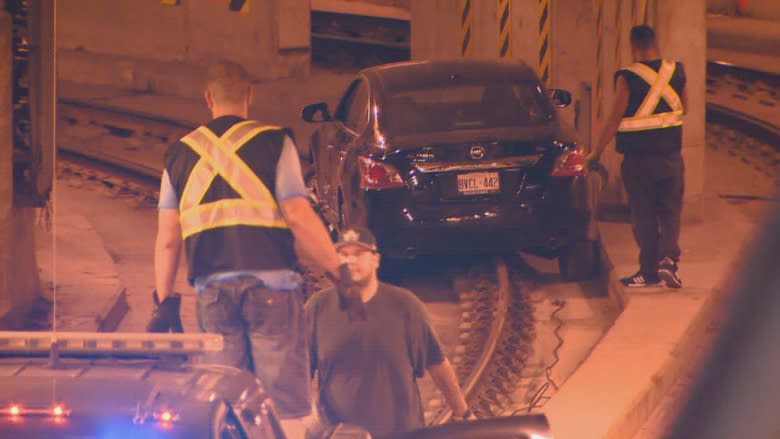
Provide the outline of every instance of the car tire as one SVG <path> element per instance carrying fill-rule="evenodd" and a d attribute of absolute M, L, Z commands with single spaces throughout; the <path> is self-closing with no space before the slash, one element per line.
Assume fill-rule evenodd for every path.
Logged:
<path fill-rule="evenodd" d="M 571 242 L 566 248 L 562 250 L 558 257 L 559 272 L 564 279 L 570 281 L 582 281 L 592 279 L 597 272 L 599 263 L 599 255 L 598 242 L 593 240 L 582 240 Z"/>

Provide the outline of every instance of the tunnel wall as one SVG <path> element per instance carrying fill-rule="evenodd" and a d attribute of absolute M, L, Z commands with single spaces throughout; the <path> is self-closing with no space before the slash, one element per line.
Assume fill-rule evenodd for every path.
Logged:
<path fill-rule="evenodd" d="M 59 0 L 57 4 L 59 64 L 59 79 L 70 81 L 111 85 L 139 91 L 152 91 L 185 96 L 202 95 L 205 66 L 223 57 L 243 63 L 255 80 L 265 80 L 286 77 L 305 77 L 309 74 L 310 18 L 308 0 L 248 0 L 248 11 L 230 11 L 227 0 L 181 0 L 177 6 L 166 5 L 159 0 Z"/>
<path fill-rule="evenodd" d="M 0 329 L 15 328 L 30 310 L 35 299 L 41 293 L 33 242 L 34 209 L 13 208 L 13 198 L 12 121 L 11 46 L 11 17 L 4 9 L 0 7 L 0 92 Z"/>

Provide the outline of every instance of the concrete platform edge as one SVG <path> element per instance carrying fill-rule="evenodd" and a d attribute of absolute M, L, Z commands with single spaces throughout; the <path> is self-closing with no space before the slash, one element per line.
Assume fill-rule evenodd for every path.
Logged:
<path fill-rule="evenodd" d="M 665 396 L 691 364 L 696 365 L 703 355 L 702 349 L 698 344 L 706 332 L 711 330 L 721 314 L 728 291 L 725 285 L 715 284 L 696 293 L 691 297 L 692 302 L 702 301 L 692 307 L 694 310 L 677 337 L 670 337 L 668 351 L 660 366 L 653 371 L 631 381 L 637 388 L 626 403 L 616 412 L 606 414 L 593 409 L 598 402 L 593 394 L 584 394 L 580 391 L 566 392 L 566 384 L 577 380 L 578 374 L 585 375 L 585 364 L 615 363 L 622 365 L 621 358 L 609 358 L 614 352 L 607 349 L 598 349 L 602 344 L 629 343 L 636 342 L 625 340 L 636 336 L 636 332 L 630 330 L 631 322 L 619 316 L 636 312 L 634 308 L 646 305 L 642 300 L 632 300 L 632 293 L 619 282 L 620 275 L 610 255 L 610 248 L 602 243 L 602 277 L 610 297 L 618 306 L 621 311 L 615 322 L 591 353 L 567 380 L 542 410 L 550 420 L 556 439 L 627 439 L 635 435 L 662 401 Z M 694 226 L 715 232 L 717 224 L 703 220 Z M 588 376 L 593 388 L 607 389 L 606 383 L 592 382 L 593 376 Z M 727 210 L 731 210 L 724 201 L 721 205 Z M 578 413 L 577 419 L 572 419 L 572 413 Z M 556 425 L 565 427 L 556 431 Z M 659 294 L 676 294 L 668 291 Z M 608 337 L 611 343 L 603 343 Z"/>

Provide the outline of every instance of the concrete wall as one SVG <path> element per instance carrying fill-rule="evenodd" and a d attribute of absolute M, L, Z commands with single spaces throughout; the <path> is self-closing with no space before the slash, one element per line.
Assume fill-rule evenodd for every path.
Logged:
<path fill-rule="evenodd" d="M 443 59 L 460 57 L 460 11 L 453 0 L 419 0 L 412 2 L 410 10 L 411 14 L 411 56 L 412 60 L 431 59 Z"/>
<path fill-rule="evenodd" d="M 257 81 L 291 76 L 303 77 L 309 74 L 310 17 L 308 0 L 249 0 L 249 10 L 247 14 L 228 10 L 228 1 L 182 0 L 179 6 L 164 5 L 158 0 L 59 0 L 57 4 L 59 63 L 59 79 L 96 84 L 109 84 L 135 90 L 150 90 L 186 96 L 201 95 L 204 67 L 214 60 L 228 58 L 242 63 Z"/>
<path fill-rule="evenodd" d="M 11 67 L 11 19 L 4 8 L 0 8 L 0 75 L 0 328 L 12 327 L 19 323 L 23 315 L 31 309 L 34 299 L 41 293 L 37 272 L 33 241 L 33 228 L 34 218 L 32 209 L 17 209 L 13 208 L 12 143 L 11 104 L 12 100 Z"/>
<path fill-rule="evenodd" d="M 550 0 L 550 45 L 548 50 L 551 57 L 549 86 L 569 90 L 573 96 L 573 106 L 560 111 L 561 118 L 575 127 L 582 143 L 592 144 L 611 108 L 614 96 L 613 72 L 632 63 L 628 37 L 631 27 L 644 21 L 656 28 L 663 56 L 680 60 L 685 64 L 688 81 L 689 112 L 685 119 L 684 138 L 684 154 L 686 161 L 686 201 L 690 204 L 698 199 L 702 192 L 705 137 L 705 96 L 706 0 L 602 0 L 596 1 Z M 412 3 L 412 55 L 413 59 L 461 57 L 460 1 L 451 0 L 420 0 Z M 540 58 L 539 33 L 540 13 L 538 0 L 512 0 L 510 34 L 512 49 L 509 59 L 524 60 L 534 67 L 538 67 Z M 497 2 L 473 0 L 472 42 L 474 58 L 498 58 L 498 21 Z M 610 145 L 602 158 L 610 177 L 601 198 L 605 204 L 626 205 L 626 197 L 619 171 L 621 158 Z"/>

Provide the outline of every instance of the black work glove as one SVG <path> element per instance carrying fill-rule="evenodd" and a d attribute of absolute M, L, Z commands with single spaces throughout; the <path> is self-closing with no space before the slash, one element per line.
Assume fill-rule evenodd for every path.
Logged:
<path fill-rule="evenodd" d="M 348 316 L 350 322 L 361 320 L 366 320 L 366 313 L 364 304 L 360 296 L 360 291 L 352 278 L 346 263 L 342 263 L 339 267 L 338 275 L 328 272 L 327 275 L 334 284 L 338 293 L 339 301 L 339 309 L 347 312 Z"/>
<path fill-rule="evenodd" d="M 183 333 L 183 329 L 180 314 L 181 294 L 175 293 L 169 295 L 160 301 L 156 289 L 152 293 L 155 309 L 151 319 L 147 325 L 146 330 L 148 332 L 162 333 L 173 332 Z"/>

